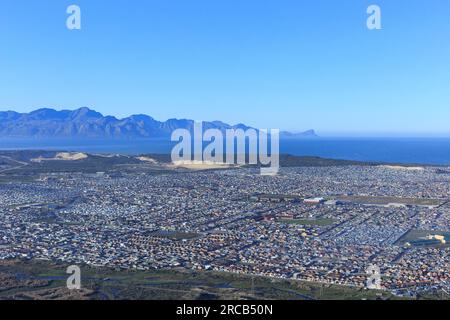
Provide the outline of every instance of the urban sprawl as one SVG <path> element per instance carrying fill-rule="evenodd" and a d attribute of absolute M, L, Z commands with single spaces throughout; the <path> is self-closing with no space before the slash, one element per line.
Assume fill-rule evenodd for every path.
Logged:
<path fill-rule="evenodd" d="M 156 174 L 143 172 L 47 173 L 32 181 L 0 183 L 0 259 L 37 259 L 61 261 L 76 264 L 138 270 L 182 268 L 198 270 L 210 270 L 360 287 L 367 287 L 368 267 L 375 264 L 381 270 L 381 288 L 399 295 L 411 295 L 428 290 L 450 290 L 450 204 L 450 170 L 442 167 L 398 167 L 381 166 L 346 166 L 282 168 L 277 176 L 262 176 L 256 168 L 235 168 L 226 170 L 188 171 Z"/>

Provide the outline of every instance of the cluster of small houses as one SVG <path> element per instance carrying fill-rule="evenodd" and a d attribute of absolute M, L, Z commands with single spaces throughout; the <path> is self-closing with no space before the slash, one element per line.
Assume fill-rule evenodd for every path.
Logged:
<path fill-rule="evenodd" d="M 449 191 L 450 179 L 429 169 L 416 173 L 372 167 L 283 168 L 278 176 L 262 177 L 257 170 L 251 168 L 158 175 L 125 173 L 119 175 L 103 174 L 68 174 L 50 175 L 32 183 L 9 184 L 7 188 L 0 186 L 0 259 L 15 258 L 27 258 L 61 260 L 100 266 L 143 269 L 177 267 L 223 271 L 364 287 L 367 277 L 366 270 L 369 264 L 378 264 L 383 275 L 383 288 L 394 290 L 418 290 L 449 286 L 448 270 L 450 252 L 447 246 L 438 247 L 399 243 L 399 239 L 411 229 L 450 231 L 450 206 L 444 202 L 450 197 Z M 442 205 L 426 207 L 396 204 L 368 205 L 340 199 L 334 195 L 363 194 L 367 196 L 416 197 L 420 194 L 443 200 Z M 331 223 L 320 225 L 283 223 L 289 220 L 326 219 Z M 443 245 L 439 231 L 428 235 Z M 410 181 L 409 185 L 398 181 Z"/>

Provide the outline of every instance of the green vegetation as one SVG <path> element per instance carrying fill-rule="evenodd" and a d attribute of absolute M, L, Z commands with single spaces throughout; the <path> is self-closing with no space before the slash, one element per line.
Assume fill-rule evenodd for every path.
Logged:
<path fill-rule="evenodd" d="M 415 198 L 386 197 L 366 196 L 339 196 L 337 200 L 344 201 L 349 201 L 355 203 L 365 204 L 382 205 L 387 205 L 393 203 L 408 205 L 435 206 L 443 204 L 445 200 L 439 199 Z"/>
<path fill-rule="evenodd" d="M 336 285 L 325 285 L 294 280 L 287 280 L 264 277 L 253 277 L 229 273 L 205 271 L 193 271 L 181 269 L 140 271 L 128 270 L 116 270 L 108 268 L 97 268 L 86 266 L 81 266 L 82 287 L 90 291 L 89 299 L 149 299 L 153 300 L 166 299 L 271 299 L 294 300 L 331 299 L 391 299 L 396 298 L 388 292 L 375 291 Z M 15 296 L 28 295 L 32 292 L 41 292 L 64 288 L 68 275 L 64 272 L 69 264 L 44 261 L 9 261 L 0 263 L 0 274 L 9 274 L 14 275 L 27 283 L 31 281 L 45 281 L 37 286 L 26 286 L 22 285 L 6 290 L 0 289 L 0 298 L 10 298 Z"/>
<path fill-rule="evenodd" d="M 448 247 L 450 244 L 450 232 L 441 231 L 435 230 L 424 230 L 412 229 L 400 238 L 396 243 L 398 245 L 405 245 L 407 242 L 414 246 L 423 246 L 444 247 Z M 439 241 L 435 240 L 430 240 L 424 239 L 429 235 L 441 235 L 445 237 L 447 244 L 443 244 Z"/>

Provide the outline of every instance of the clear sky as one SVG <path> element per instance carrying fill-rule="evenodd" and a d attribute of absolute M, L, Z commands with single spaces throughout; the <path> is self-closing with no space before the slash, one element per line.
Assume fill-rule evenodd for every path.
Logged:
<path fill-rule="evenodd" d="M 137 113 L 145 113 L 159 120 L 176 117 L 200 120 L 221 120 L 231 123 L 242 122 L 256 127 L 295 130 L 315 129 L 324 135 L 450 135 L 450 1 L 445 0 L 210 0 L 2 0 L 0 4 L 0 110 L 30 111 L 40 107 L 71 109 L 87 106 L 103 113 L 122 117 Z M 66 28 L 67 7 L 72 4 L 80 5 L 82 13 L 82 29 L 71 31 Z M 382 30 L 367 30 L 367 7 L 372 4 L 380 5 L 382 12 Z"/>

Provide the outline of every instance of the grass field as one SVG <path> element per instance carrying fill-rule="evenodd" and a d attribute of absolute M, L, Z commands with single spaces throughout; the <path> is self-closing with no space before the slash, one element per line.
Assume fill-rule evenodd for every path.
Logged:
<path fill-rule="evenodd" d="M 437 241 L 428 241 L 430 243 L 427 245 L 427 241 L 423 239 L 429 235 L 440 235 L 444 236 L 448 239 L 450 239 L 450 232 L 439 231 L 435 230 L 423 230 L 413 229 L 408 232 L 396 242 L 397 245 L 403 245 L 410 242 L 413 246 L 418 241 L 427 246 L 437 247 L 449 247 L 450 243 L 442 244 Z"/>
<path fill-rule="evenodd" d="M 387 205 L 391 203 L 395 203 L 407 205 L 430 206 L 437 206 L 442 204 L 447 200 L 438 199 L 416 198 L 385 197 L 364 196 L 339 196 L 336 200 L 346 201 L 363 204 L 382 205 Z"/>
<path fill-rule="evenodd" d="M 271 299 L 294 300 L 339 299 L 394 299 L 390 293 L 335 285 L 325 285 L 294 280 L 287 280 L 264 277 L 253 277 L 229 273 L 219 272 L 180 270 L 157 270 L 143 271 L 119 270 L 81 266 L 81 278 L 84 298 L 103 300 L 128 299 L 142 299 L 146 300 L 175 299 L 189 300 L 206 299 L 210 300 L 221 299 Z M 68 276 L 65 272 L 68 264 L 43 261 L 0 261 L 0 274 L 6 274 L 17 278 L 17 285 L 5 289 L 0 287 L 0 299 L 27 298 L 47 298 L 55 296 L 59 299 L 78 298 L 65 289 L 66 280 Z M 32 286 L 32 281 L 44 282 Z"/>

